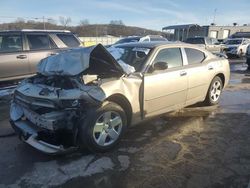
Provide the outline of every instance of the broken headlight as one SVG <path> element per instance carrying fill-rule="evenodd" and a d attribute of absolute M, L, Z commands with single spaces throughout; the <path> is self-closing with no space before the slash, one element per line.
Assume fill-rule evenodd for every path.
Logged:
<path fill-rule="evenodd" d="M 71 108 L 78 107 L 80 103 L 79 104 L 79 100 L 75 99 L 73 100 L 62 100 L 61 103 L 63 108 Z"/>

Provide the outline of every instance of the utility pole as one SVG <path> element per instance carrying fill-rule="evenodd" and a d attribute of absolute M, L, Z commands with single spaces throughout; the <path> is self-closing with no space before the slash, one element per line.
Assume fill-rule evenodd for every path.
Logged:
<path fill-rule="evenodd" d="M 44 31 L 46 29 L 45 26 L 45 17 L 43 15 L 43 21 Z"/>
<path fill-rule="evenodd" d="M 217 11 L 217 8 L 215 8 L 213 18 L 213 22 L 215 25 Z"/>

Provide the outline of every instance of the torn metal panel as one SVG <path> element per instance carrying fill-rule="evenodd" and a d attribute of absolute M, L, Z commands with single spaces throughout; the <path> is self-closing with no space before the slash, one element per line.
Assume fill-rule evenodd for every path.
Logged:
<path fill-rule="evenodd" d="M 98 102 L 105 100 L 106 96 L 102 89 L 100 87 L 96 86 L 82 86 L 79 88 L 67 89 L 63 89 L 49 86 L 40 84 L 27 83 L 23 85 L 22 85 L 17 88 L 17 92 L 21 93 L 22 95 L 26 96 L 26 98 L 30 97 L 33 98 L 46 99 L 52 101 L 78 99 L 88 100 L 90 102 L 92 101 L 93 103 Z M 21 98 L 21 100 L 26 100 L 23 98 Z M 35 99 L 33 103 L 37 102 Z M 92 100 L 94 99 L 95 101 Z"/>
<path fill-rule="evenodd" d="M 140 75 L 134 75 L 132 74 L 127 77 L 123 77 L 119 79 L 115 80 L 108 80 L 106 83 L 104 79 L 104 83 L 100 85 L 100 86 L 105 93 L 107 98 L 114 94 L 120 94 L 128 99 L 129 103 L 132 104 L 132 113 L 133 111 L 132 120 L 133 118 L 134 122 L 140 119 L 141 110 L 140 107 L 140 103 L 143 102 L 140 98 L 140 90 L 142 83 L 142 77 L 138 76 Z"/>

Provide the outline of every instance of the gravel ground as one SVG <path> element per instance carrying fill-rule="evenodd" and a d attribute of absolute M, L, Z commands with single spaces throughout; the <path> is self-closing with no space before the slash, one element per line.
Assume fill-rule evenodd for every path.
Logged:
<path fill-rule="evenodd" d="M 163 116 L 130 128 L 118 147 L 111 152 L 99 155 L 95 155 L 87 151 L 83 152 L 77 152 L 64 156 L 47 156 L 22 143 L 13 133 L 8 122 L 8 102 L 0 100 L 0 147 L 1 151 L 0 160 L 0 187 L 79 187 L 104 188 L 108 187 L 163 188 L 201 188 L 205 187 L 226 188 L 247 188 L 250 180 L 250 97 L 250 74 L 245 71 L 246 67 L 240 63 L 231 65 L 232 74 L 229 87 L 224 91 L 219 105 L 214 107 L 202 107 L 198 106 L 186 108 L 180 111 Z"/>

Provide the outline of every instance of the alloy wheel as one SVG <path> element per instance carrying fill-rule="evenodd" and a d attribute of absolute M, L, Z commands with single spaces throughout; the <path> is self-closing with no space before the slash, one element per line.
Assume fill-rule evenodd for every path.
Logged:
<path fill-rule="evenodd" d="M 221 83 L 219 81 L 215 81 L 212 86 L 210 93 L 210 95 L 213 102 L 214 100 L 214 102 L 218 101 L 218 100 L 220 96 L 222 87 L 221 89 Z"/>
<path fill-rule="evenodd" d="M 118 112 L 111 111 L 107 111 L 100 115 L 96 122 L 95 123 L 93 130 L 93 137 L 97 145 L 98 144 L 100 146 L 108 146 L 115 142 L 119 137 L 122 131 L 122 119 Z"/>

